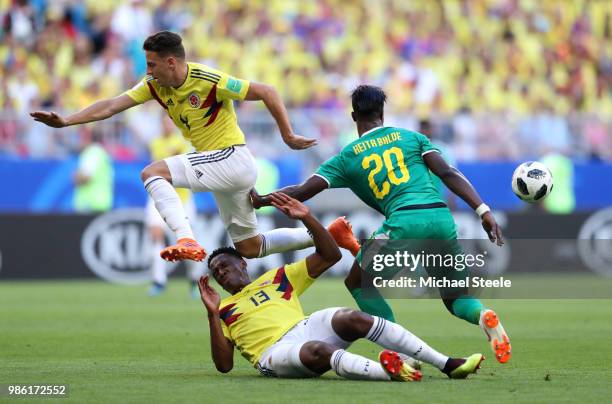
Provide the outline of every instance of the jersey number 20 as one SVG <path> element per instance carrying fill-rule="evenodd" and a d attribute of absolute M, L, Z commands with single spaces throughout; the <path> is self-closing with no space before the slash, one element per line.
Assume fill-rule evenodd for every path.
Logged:
<path fill-rule="evenodd" d="M 404 162 L 404 156 L 402 150 L 397 147 L 393 147 L 386 150 L 382 153 L 382 159 L 380 154 L 372 154 L 365 157 L 362 161 L 362 168 L 365 170 L 370 170 L 368 177 L 369 185 L 377 199 L 382 199 L 390 192 L 391 184 L 398 185 L 407 182 L 410 178 L 409 172 Z M 380 186 L 375 181 L 375 176 L 383 169 L 383 161 L 384 166 L 387 171 L 387 177 L 390 181 L 384 180 Z M 399 168 L 399 178 L 396 172 L 396 167 L 391 157 L 393 155 L 397 163 L 397 168 Z"/>

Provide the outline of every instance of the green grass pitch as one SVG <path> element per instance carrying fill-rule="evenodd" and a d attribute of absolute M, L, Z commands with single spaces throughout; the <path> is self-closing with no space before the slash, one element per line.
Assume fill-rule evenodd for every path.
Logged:
<path fill-rule="evenodd" d="M 228 374 L 217 374 L 210 358 L 207 319 L 201 302 L 189 298 L 186 281 L 171 281 L 167 293 L 157 298 L 146 297 L 146 287 L 121 287 L 97 281 L 33 282 L 0 282 L 0 383 L 69 384 L 69 402 L 199 402 L 214 403 L 237 402 L 345 402 L 349 403 L 396 402 L 443 402 L 456 403 L 479 402 L 608 402 L 612 389 L 612 300 L 487 300 L 486 304 L 498 311 L 512 340 L 514 357 L 506 366 L 496 363 L 479 328 L 450 316 L 440 301 L 434 300 L 392 300 L 398 322 L 442 352 L 455 355 L 483 352 L 487 357 L 480 372 L 466 380 L 449 380 L 436 369 L 426 366 L 422 383 L 359 382 L 342 380 L 330 373 L 319 379 L 305 380 L 284 380 L 263 378 L 237 353 L 234 370 Z M 306 313 L 326 307 L 354 305 L 341 280 L 326 278 L 318 281 L 301 297 Z M 375 358 L 380 348 L 367 341 L 354 344 L 351 351 Z M 10 400 L 5 395 L 0 401 Z"/>

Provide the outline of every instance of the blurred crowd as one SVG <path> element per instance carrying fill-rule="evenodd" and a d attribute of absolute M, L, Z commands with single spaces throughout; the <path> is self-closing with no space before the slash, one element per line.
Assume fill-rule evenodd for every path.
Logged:
<path fill-rule="evenodd" d="M 437 138 L 451 146 L 458 160 L 511 160 L 557 151 L 578 158 L 612 160 L 612 2 L 608 0 L 539 1 L 535 0 L 383 0 L 377 1 L 355 0 L 193 0 L 0 0 L 0 154 L 46 158 L 64 156 L 78 148 L 79 128 L 54 132 L 28 119 L 27 113 L 38 108 L 72 112 L 102 98 L 115 96 L 136 83 L 147 69 L 141 45 L 146 36 L 161 29 L 182 33 L 189 60 L 205 63 L 242 78 L 275 85 L 290 109 L 323 111 L 295 122 L 303 135 L 320 137 L 331 149 L 339 147 L 350 129 L 348 93 L 355 85 L 365 82 L 382 86 L 389 95 L 387 110 L 392 122 L 416 129 L 419 119 L 432 119 Z M 93 129 L 102 131 L 113 156 L 121 160 L 141 157 L 152 137 L 160 134 L 159 121 L 148 117 L 162 113 L 156 105 L 146 105 Z M 249 130 L 274 130 L 268 119 L 259 118 L 262 106 L 245 103 L 238 112 L 241 122 L 255 116 Z"/>

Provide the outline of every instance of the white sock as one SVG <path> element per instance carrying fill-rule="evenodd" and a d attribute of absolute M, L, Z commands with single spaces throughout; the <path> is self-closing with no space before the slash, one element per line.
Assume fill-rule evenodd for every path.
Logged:
<path fill-rule="evenodd" d="M 280 228 L 265 232 L 260 234 L 262 241 L 259 257 L 263 257 L 271 254 L 288 251 L 304 249 L 314 245 L 312 238 L 306 228 Z"/>
<path fill-rule="evenodd" d="M 442 370 L 449 358 L 435 350 L 419 338 L 408 331 L 401 326 L 374 315 L 374 324 L 366 336 L 370 341 L 374 342 L 383 347 L 401 353 L 405 354 L 413 358 L 430 364 Z"/>
<path fill-rule="evenodd" d="M 160 242 L 154 242 L 152 245 L 151 256 L 152 254 L 152 276 L 153 282 L 161 285 L 165 285 L 167 281 L 166 262 L 159 256 L 159 252 L 164 248 L 163 244 Z"/>
<path fill-rule="evenodd" d="M 341 349 L 340 349 L 333 352 L 330 360 L 331 368 L 340 376 L 347 379 L 362 380 L 391 380 L 390 376 L 386 373 L 381 364 L 376 361 L 373 361 L 362 356 L 351 353 Z"/>
<path fill-rule="evenodd" d="M 192 230 L 180 198 L 171 184 L 161 176 L 153 176 L 144 181 L 145 190 L 149 193 L 153 200 L 157 209 L 164 220 L 169 227 L 175 234 L 177 239 L 186 238 L 194 239 Z"/>

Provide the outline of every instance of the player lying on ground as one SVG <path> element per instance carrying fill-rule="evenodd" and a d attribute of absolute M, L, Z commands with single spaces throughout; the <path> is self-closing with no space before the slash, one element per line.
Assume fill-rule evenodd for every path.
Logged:
<path fill-rule="evenodd" d="M 255 257 L 312 246 L 312 240 L 304 229 L 277 229 L 260 234 L 257 228 L 257 219 L 248 195 L 256 180 L 257 171 L 251 154 L 245 144 L 245 137 L 238 124 L 232 101 L 263 101 L 278 125 L 283 140 L 292 149 L 304 149 L 315 145 L 316 141 L 294 134 L 284 105 L 276 90 L 270 86 L 238 79 L 204 65 L 186 61 L 181 36 L 163 30 L 147 38 L 143 45 L 147 63 L 147 76 L 132 89 L 114 98 L 99 101 L 65 118 L 54 112 L 35 111 L 30 114 L 35 120 L 57 128 L 103 120 L 132 107 L 151 100 L 157 101 L 197 151 L 159 160 L 146 167 L 141 175 L 145 188 L 153 200 L 157 209 L 178 240 L 176 244 L 161 251 L 162 258 L 171 261 L 187 259 L 201 261 L 206 254 L 203 248 L 196 242 L 184 208 L 174 188 L 187 188 L 197 192 L 213 192 L 220 215 L 237 250 L 245 257 Z"/>
<path fill-rule="evenodd" d="M 365 203 L 385 216 L 382 226 L 372 235 L 372 239 L 411 240 L 433 239 L 448 240 L 455 250 L 460 250 L 457 240 L 456 225 L 450 211 L 441 198 L 432 181 L 431 173 L 437 175 L 451 191 L 463 199 L 481 218 L 483 227 L 491 241 L 503 245 L 502 233 L 490 210 L 464 175 L 454 168 L 449 166 L 425 135 L 400 128 L 383 126 L 385 94 L 379 87 L 360 85 L 351 94 L 353 111 L 351 115 L 356 124 L 359 138 L 343 148 L 341 152 L 321 165 L 317 172 L 300 185 L 287 187 L 281 191 L 301 201 L 306 201 L 327 188 L 349 188 Z M 511 353 L 510 341 L 495 312 L 484 307 L 480 300 L 469 295 L 467 289 L 453 291 L 452 297 L 447 298 L 441 293 L 445 306 L 452 314 L 473 324 L 480 325 L 486 334 L 499 362 L 504 363 L 510 359 Z M 362 297 L 362 276 L 360 246 L 356 242 L 350 250 L 358 257 L 344 283 L 362 311 L 394 321 L 392 310 L 381 296 L 375 299 Z M 270 205 L 272 201 L 270 196 L 260 196 L 253 190 L 251 197 L 255 208 Z"/>
<path fill-rule="evenodd" d="M 480 354 L 475 354 L 466 359 L 450 358 L 434 350 L 420 339 L 399 325 L 381 318 L 346 308 L 330 308 L 317 311 L 305 318 L 298 297 L 326 270 L 341 259 L 341 253 L 331 234 L 312 216 L 305 205 L 281 193 L 271 194 L 271 203 L 290 217 L 301 221 L 312 234 L 316 251 L 302 260 L 267 272 L 252 282 L 246 270 L 247 264 L 239 253 L 231 247 L 217 249 L 210 256 L 208 264 L 212 276 L 231 296 L 221 301 L 219 294 L 209 285 L 209 276 L 201 277 L 199 284 L 202 300 L 208 312 L 212 358 L 218 371 L 225 373 L 233 368 L 234 345 L 264 376 L 301 378 L 318 376 L 332 369 L 340 376 L 350 379 L 411 381 L 420 380 L 422 374 L 404 362 L 398 352 L 433 365 L 452 378 L 465 378 L 471 373 L 475 373 L 484 357 Z M 380 364 L 361 356 L 345 351 L 354 341 L 364 337 L 386 349 L 379 354 Z"/>

